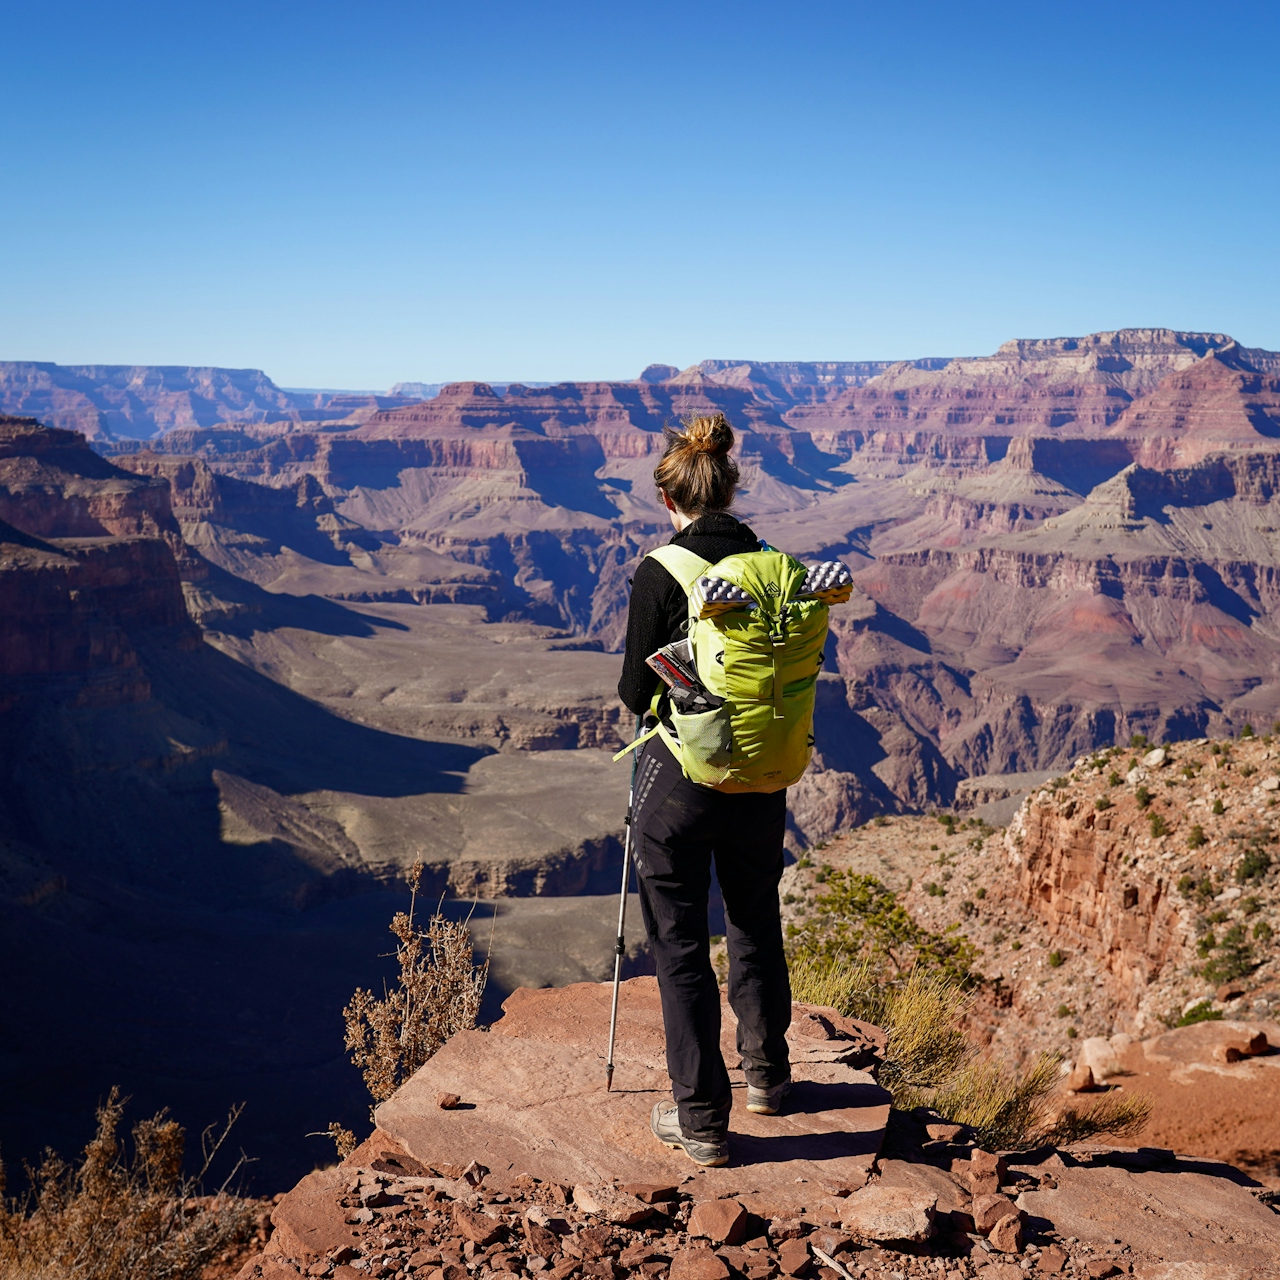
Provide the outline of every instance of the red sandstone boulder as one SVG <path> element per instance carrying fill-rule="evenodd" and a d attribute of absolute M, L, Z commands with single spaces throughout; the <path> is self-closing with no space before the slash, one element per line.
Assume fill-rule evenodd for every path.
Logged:
<path fill-rule="evenodd" d="M 800 1276 L 810 1264 L 810 1247 L 806 1240 L 799 1238 L 786 1240 L 779 1249 L 779 1266 L 783 1273 L 789 1276 Z"/>
<path fill-rule="evenodd" d="M 976 1231 L 984 1235 L 988 1234 L 1001 1219 L 1010 1216 L 1017 1216 L 1019 1211 L 1014 1203 L 1004 1195 L 986 1194 L 974 1197 L 972 1213 Z"/>
<path fill-rule="evenodd" d="M 990 1244 L 998 1251 L 1004 1253 L 1021 1253 L 1024 1243 L 1023 1216 L 1015 1209 L 1012 1214 L 1001 1217 L 990 1230 L 987 1237 Z"/>
<path fill-rule="evenodd" d="M 502 1224 L 490 1216 L 469 1209 L 459 1203 L 455 1203 L 452 1210 L 455 1227 L 462 1236 L 478 1245 L 484 1246 L 494 1242 L 503 1230 Z"/>
<path fill-rule="evenodd" d="M 741 1204 L 732 1199 L 718 1199 L 698 1202 L 690 1215 L 687 1226 L 688 1235 L 695 1237 L 705 1237 L 717 1244 L 737 1245 L 746 1236 L 747 1214 Z"/>
<path fill-rule="evenodd" d="M 669 1280 L 729 1280 L 730 1272 L 729 1267 L 710 1248 L 690 1247 L 676 1252 L 670 1265 Z"/>
<path fill-rule="evenodd" d="M 841 1221 L 846 1230 L 866 1240 L 879 1241 L 925 1241 L 934 1233 L 933 1221 L 937 1200 L 936 1195 L 901 1187 L 885 1187 L 876 1185 L 863 1188 L 840 1203 Z"/>

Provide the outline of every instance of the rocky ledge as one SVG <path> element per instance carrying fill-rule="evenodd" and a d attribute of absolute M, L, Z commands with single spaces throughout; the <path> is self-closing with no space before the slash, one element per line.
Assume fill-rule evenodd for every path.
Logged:
<path fill-rule="evenodd" d="M 274 1209 L 272 1239 L 241 1271 L 238 1280 L 282 1280 L 303 1275 L 335 1280 L 485 1280 L 489 1276 L 669 1280 L 868 1280 L 872 1277 L 1007 1280 L 1037 1275 L 1243 1280 L 1274 1274 L 1280 1224 L 1266 1194 L 1232 1166 L 1149 1148 L 993 1153 L 974 1146 L 965 1130 L 924 1112 L 893 1114 L 872 1075 L 882 1042 L 876 1030 L 812 1006 L 796 1005 L 791 1038 L 797 1087 L 784 1116 L 758 1117 L 734 1108 L 729 1167 L 704 1171 L 654 1142 L 647 1130 L 648 1109 L 664 1093 L 660 1008 L 653 979 L 624 983 L 614 1092 L 603 1089 L 609 991 L 607 983 L 514 993 L 492 1031 L 459 1034 L 376 1113 L 376 1131 L 339 1166 L 310 1174 Z M 733 1019 L 725 1009 L 725 1047 L 732 1045 Z"/>

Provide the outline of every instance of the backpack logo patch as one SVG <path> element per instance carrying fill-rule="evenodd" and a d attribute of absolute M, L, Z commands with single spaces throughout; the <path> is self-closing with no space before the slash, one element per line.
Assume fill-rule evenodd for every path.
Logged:
<path fill-rule="evenodd" d="M 774 583 L 768 583 L 765 588 L 766 594 L 772 597 L 777 597 L 781 595 L 781 590 L 778 584 Z"/>

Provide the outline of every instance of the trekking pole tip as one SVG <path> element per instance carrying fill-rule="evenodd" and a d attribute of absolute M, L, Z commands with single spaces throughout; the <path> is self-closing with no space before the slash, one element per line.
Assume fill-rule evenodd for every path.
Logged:
<path fill-rule="evenodd" d="M 611 1091 L 611 1087 L 614 1070 L 614 1066 L 611 1062 L 606 1065 L 606 1091 Z"/>

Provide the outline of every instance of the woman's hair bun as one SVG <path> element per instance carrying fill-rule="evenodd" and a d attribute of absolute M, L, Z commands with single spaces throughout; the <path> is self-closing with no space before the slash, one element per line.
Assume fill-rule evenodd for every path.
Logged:
<path fill-rule="evenodd" d="M 689 415 L 682 419 L 683 432 L 664 425 L 665 449 L 654 473 L 655 482 L 680 512 L 693 518 L 707 512 L 727 511 L 732 503 L 739 480 L 739 468 L 730 455 L 734 442 L 734 433 L 725 415 L 719 412 L 708 415 Z"/>
<path fill-rule="evenodd" d="M 690 448 L 698 452 L 706 453 L 713 457 L 723 457 L 729 453 L 734 443 L 734 433 L 724 413 L 716 413 L 711 415 L 691 416 L 684 420 L 684 438 Z"/>

